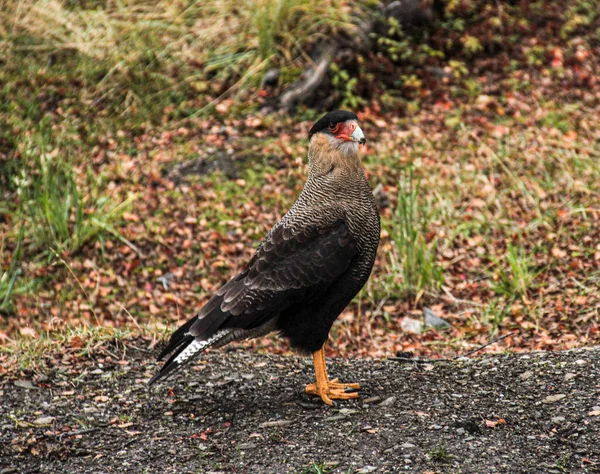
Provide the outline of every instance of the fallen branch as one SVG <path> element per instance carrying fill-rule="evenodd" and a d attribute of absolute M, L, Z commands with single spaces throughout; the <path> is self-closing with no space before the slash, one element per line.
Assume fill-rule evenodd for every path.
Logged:
<path fill-rule="evenodd" d="M 276 107 L 289 110 L 298 104 L 311 99 L 314 93 L 326 81 L 331 63 L 344 58 L 347 53 L 355 54 L 373 49 L 371 38 L 373 33 L 382 34 L 387 27 L 387 19 L 394 18 L 403 26 L 430 24 L 435 14 L 434 1 L 410 0 L 399 0 L 386 4 L 382 4 L 379 12 L 370 14 L 370 18 L 363 19 L 357 18 L 357 28 L 352 38 L 341 36 L 335 39 L 327 46 L 323 48 L 323 52 L 317 56 L 310 68 L 303 73 L 299 79 L 292 84 L 289 88 L 285 89 L 275 101 Z"/>
<path fill-rule="evenodd" d="M 299 80 L 294 83 L 290 88 L 283 93 L 280 99 L 280 107 L 287 109 L 292 108 L 296 103 L 301 102 L 307 97 L 311 96 L 322 83 L 329 69 L 330 65 L 337 53 L 338 47 L 334 45 L 329 45 L 321 57 L 310 70 L 306 71 Z"/>

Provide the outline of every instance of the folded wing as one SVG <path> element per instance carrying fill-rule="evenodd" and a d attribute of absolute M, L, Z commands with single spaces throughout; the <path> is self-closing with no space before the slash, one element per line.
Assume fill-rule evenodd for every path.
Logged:
<path fill-rule="evenodd" d="M 177 330 L 159 358 L 174 352 L 159 372 L 152 378 L 151 383 L 181 367 L 210 346 L 217 345 L 256 334 L 261 327 L 272 328 L 274 318 L 293 305 L 313 301 L 326 293 L 330 287 L 345 273 L 357 251 L 356 244 L 344 219 L 340 219 L 327 223 L 318 223 L 298 229 L 280 224 L 269 233 L 243 272 L 224 285 L 195 316 Z"/>

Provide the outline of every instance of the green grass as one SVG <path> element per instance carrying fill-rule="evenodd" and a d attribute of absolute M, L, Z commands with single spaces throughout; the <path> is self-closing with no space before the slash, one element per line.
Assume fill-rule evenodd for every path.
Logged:
<path fill-rule="evenodd" d="M 532 255 L 522 248 L 509 243 L 503 259 L 497 258 L 494 259 L 495 269 L 492 275 L 492 287 L 496 294 L 506 296 L 510 298 L 520 298 L 526 301 L 528 293 L 534 285 L 534 281 L 541 271 L 535 267 Z"/>
<path fill-rule="evenodd" d="M 443 445 L 441 440 L 437 447 L 433 449 L 428 453 L 431 460 L 437 463 L 448 463 L 453 457 L 448 453 L 447 448 Z"/>
<path fill-rule="evenodd" d="M 38 142 L 32 140 L 23 147 L 23 166 L 15 180 L 17 184 L 16 192 L 20 199 L 19 211 L 14 212 L 24 223 L 27 229 L 28 244 L 38 255 L 52 258 L 56 254 L 66 252 L 70 254 L 77 252 L 82 246 L 106 233 L 118 235 L 114 227 L 131 204 L 133 197 L 115 203 L 98 189 L 98 183 L 91 175 L 87 181 L 89 188 L 86 193 L 78 183 L 71 161 L 59 154 L 60 145 L 53 150 L 43 138 Z"/>
<path fill-rule="evenodd" d="M 318 463 L 314 462 L 301 471 L 297 474 L 325 474 L 333 472 L 334 467 L 325 463 Z"/>
<path fill-rule="evenodd" d="M 83 325 L 76 327 L 68 327 L 64 329 L 42 332 L 36 337 L 32 338 L 27 337 L 12 341 L 8 344 L 0 344 L 0 354 L 6 356 L 6 367 L 13 367 L 20 371 L 30 370 L 37 371 L 43 371 L 48 358 L 60 353 L 70 353 L 77 357 L 83 356 L 87 357 L 103 352 L 105 348 L 111 344 L 142 336 L 149 338 L 159 338 L 165 335 L 146 327 L 138 326 L 127 328 L 113 328 L 101 326 L 93 327 Z"/>
<path fill-rule="evenodd" d="M 232 0 L 195 2 L 145 1 L 83 3 L 43 0 L 23 0 L 19 2 L 8 2 L 0 12 L 1 59 L 14 67 L 31 68 L 29 75 L 33 78 L 60 70 L 67 76 L 78 78 L 82 95 L 112 113 L 158 119 L 166 107 L 171 107 L 170 114 L 176 118 L 212 111 L 212 99 L 198 101 L 197 97 L 209 94 L 221 95 L 223 83 L 227 94 L 246 92 L 260 83 L 263 73 L 270 67 L 278 66 L 288 82 L 300 75 L 308 46 L 326 36 L 354 30 L 350 16 L 342 0 L 319 1 L 315 0 L 266 0 L 237 2 Z"/>
<path fill-rule="evenodd" d="M 442 269 L 437 262 L 436 251 L 436 241 L 427 242 L 426 236 L 428 232 L 432 230 L 431 209 L 423 202 L 420 181 L 415 177 L 413 167 L 409 166 L 401 178 L 398 187 L 397 206 L 390 221 L 386 222 L 384 226 L 388 231 L 393 244 L 393 249 L 389 256 L 390 272 L 388 286 L 392 287 L 397 293 L 394 297 L 412 296 L 417 302 L 426 291 L 434 291 L 438 289 L 443 281 Z"/>

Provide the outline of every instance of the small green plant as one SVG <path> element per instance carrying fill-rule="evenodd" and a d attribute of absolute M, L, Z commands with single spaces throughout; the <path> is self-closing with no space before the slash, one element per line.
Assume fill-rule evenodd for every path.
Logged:
<path fill-rule="evenodd" d="M 433 449 L 428 453 L 432 461 L 439 463 L 445 463 L 449 462 L 452 456 L 448 452 L 445 446 L 440 441 L 437 447 Z"/>
<path fill-rule="evenodd" d="M 433 48 L 425 42 L 417 40 L 404 32 L 400 23 L 397 19 L 391 17 L 387 19 L 388 29 L 385 35 L 377 37 L 377 43 L 382 53 L 394 62 L 403 62 L 418 66 L 425 64 L 428 59 L 435 58 L 444 58 L 445 56 L 442 51 Z"/>
<path fill-rule="evenodd" d="M 509 316 L 509 306 L 499 298 L 495 298 L 484 309 L 481 314 L 481 323 L 487 326 L 491 326 L 491 331 L 492 335 L 496 333 L 502 324 L 506 316 Z"/>
<path fill-rule="evenodd" d="M 326 474 L 332 471 L 332 467 L 329 465 L 325 463 L 317 463 L 313 462 L 303 470 L 300 474 Z"/>
<path fill-rule="evenodd" d="M 333 87 L 341 97 L 341 102 L 340 107 L 353 110 L 358 108 L 366 103 L 365 99 L 356 93 L 356 87 L 358 83 L 358 77 L 350 77 L 348 71 L 342 69 L 334 63 L 330 67 L 333 74 L 331 82 Z"/>
<path fill-rule="evenodd" d="M 523 249 L 519 249 L 509 242 L 504 259 L 507 265 L 503 265 L 501 259 L 494 259 L 496 269 L 492 276 L 492 287 L 496 294 L 503 295 L 511 298 L 520 297 L 523 301 L 527 302 L 527 293 L 531 289 L 536 278 L 540 271 L 534 269 L 532 258 Z"/>
<path fill-rule="evenodd" d="M 571 464 L 572 453 L 565 453 L 556 461 L 555 466 L 559 469 L 564 472 L 568 472 Z"/>
<path fill-rule="evenodd" d="M 421 203 L 419 198 L 421 194 L 420 183 L 414 176 L 413 166 L 410 166 L 401 178 L 399 185 L 398 202 L 391 221 L 387 225 L 390 236 L 393 242 L 393 250 L 389 255 L 391 270 L 391 276 L 394 280 L 399 279 L 398 285 L 401 293 L 412 295 L 417 302 L 426 290 L 436 291 L 443 282 L 442 268 L 437 264 L 435 252 L 436 241 L 427 242 L 426 236 L 431 220 L 431 211 Z"/>

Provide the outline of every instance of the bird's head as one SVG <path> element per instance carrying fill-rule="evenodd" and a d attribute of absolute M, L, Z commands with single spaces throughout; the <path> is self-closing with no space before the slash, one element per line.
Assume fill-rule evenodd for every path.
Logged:
<path fill-rule="evenodd" d="M 362 130 L 358 125 L 358 118 L 354 113 L 342 110 L 336 110 L 328 113 L 314 124 L 309 133 L 309 140 L 313 141 L 322 137 L 326 137 L 332 147 L 345 149 L 349 152 L 356 152 L 358 149 L 358 144 L 366 144 L 366 139 Z"/>

